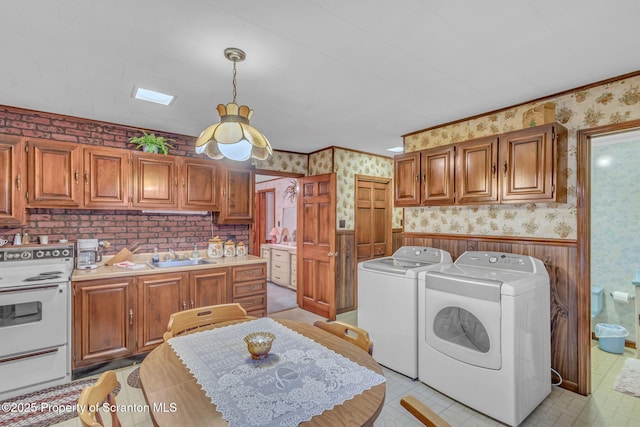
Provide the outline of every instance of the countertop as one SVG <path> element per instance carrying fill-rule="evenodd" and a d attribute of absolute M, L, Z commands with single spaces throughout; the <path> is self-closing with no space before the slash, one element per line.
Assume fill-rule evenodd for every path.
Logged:
<path fill-rule="evenodd" d="M 130 260 L 138 265 L 126 268 L 114 266 L 108 266 L 104 264 L 112 257 L 105 256 L 102 263 L 98 264 L 97 268 L 89 270 L 81 270 L 75 269 L 72 278 L 72 282 L 100 279 L 104 279 L 121 277 L 178 272 L 185 272 L 199 270 L 254 264 L 265 263 L 266 259 L 252 255 L 217 258 L 202 258 L 212 263 L 206 264 L 177 267 L 159 268 L 154 268 L 147 264 L 150 260 L 153 254 L 137 254 Z M 164 261 L 164 255 L 160 258 Z M 184 257 L 181 252 L 181 259 Z"/>
<path fill-rule="evenodd" d="M 263 243 L 262 245 L 261 243 L 261 248 L 271 248 L 276 249 L 287 250 L 292 252 L 296 252 L 297 247 L 296 245 L 278 244 L 267 243 Z"/>

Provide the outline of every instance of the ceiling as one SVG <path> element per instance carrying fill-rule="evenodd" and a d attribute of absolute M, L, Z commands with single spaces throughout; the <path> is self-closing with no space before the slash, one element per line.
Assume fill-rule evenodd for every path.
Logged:
<path fill-rule="evenodd" d="M 349 0 L 16 0 L 0 2 L 0 36 L 3 42 L 0 72 L 0 104 L 195 136 L 218 120 L 215 105 L 232 101 L 232 63 L 222 55 L 225 47 L 244 49 L 248 58 L 237 65 L 237 101 L 254 109 L 252 124 L 266 135 L 275 149 L 307 153 L 333 145 L 390 156 L 386 148 L 402 145 L 403 134 L 520 103 L 609 78 L 640 70 L 637 42 L 640 38 L 640 0 L 486 0 Z M 132 99 L 134 85 L 176 95 L 173 105 L 166 107 Z"/>

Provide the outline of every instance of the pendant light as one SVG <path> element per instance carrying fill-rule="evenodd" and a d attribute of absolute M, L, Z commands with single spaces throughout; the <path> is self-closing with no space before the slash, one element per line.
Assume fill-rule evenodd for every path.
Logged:
<path fill-rule="evenodd" d="M 195 149 L 196 153 L 204 153 L 212 159 L 221 159 L 225 158 L 237 161 L 246 161 L 252 157 L 261 160 L 267 159 L 272 153 L 272 149 L 266 137 L 256 129 L 249 124 L 253 111 L 247 105 L 237 106 L 236 101 L 237 90 L 236 75 L 236 63 L 244 60 L 246 56 L 245 52 L 236 48 L 227 48 L 224 52 L 225 57 L 233 62 L 233 102 L 225 105 L 220 103 L 217 107 L 217 111 L 220 117 L 220 122 L 206 128 L 197 139 Z"/>

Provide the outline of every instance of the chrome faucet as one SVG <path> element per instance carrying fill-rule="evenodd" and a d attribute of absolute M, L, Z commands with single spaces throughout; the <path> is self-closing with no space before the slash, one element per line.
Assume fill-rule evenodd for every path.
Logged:
<path fill-rule="evenodd" d="M 169 253 L 170 254 L 166 255 L 165 261 L 176 260 L 180 259 L 179 258 L 179 255 L 171 248 L 168 249 Z"/>

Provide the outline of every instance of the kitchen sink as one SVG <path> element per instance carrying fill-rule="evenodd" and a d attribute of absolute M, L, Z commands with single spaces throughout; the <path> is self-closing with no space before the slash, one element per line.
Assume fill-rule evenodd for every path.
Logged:
<path fill-rule="evenodd" d="M 170 268 L 191 266 L 195 266 L 209 264 L 215 264 L 215 261 L 211 261 L 202 259 L 182 259 L 180 260 L 171 260 L 156 262 L 152 262 L 148 263 L 151 267 L 156 268 Z"/>

